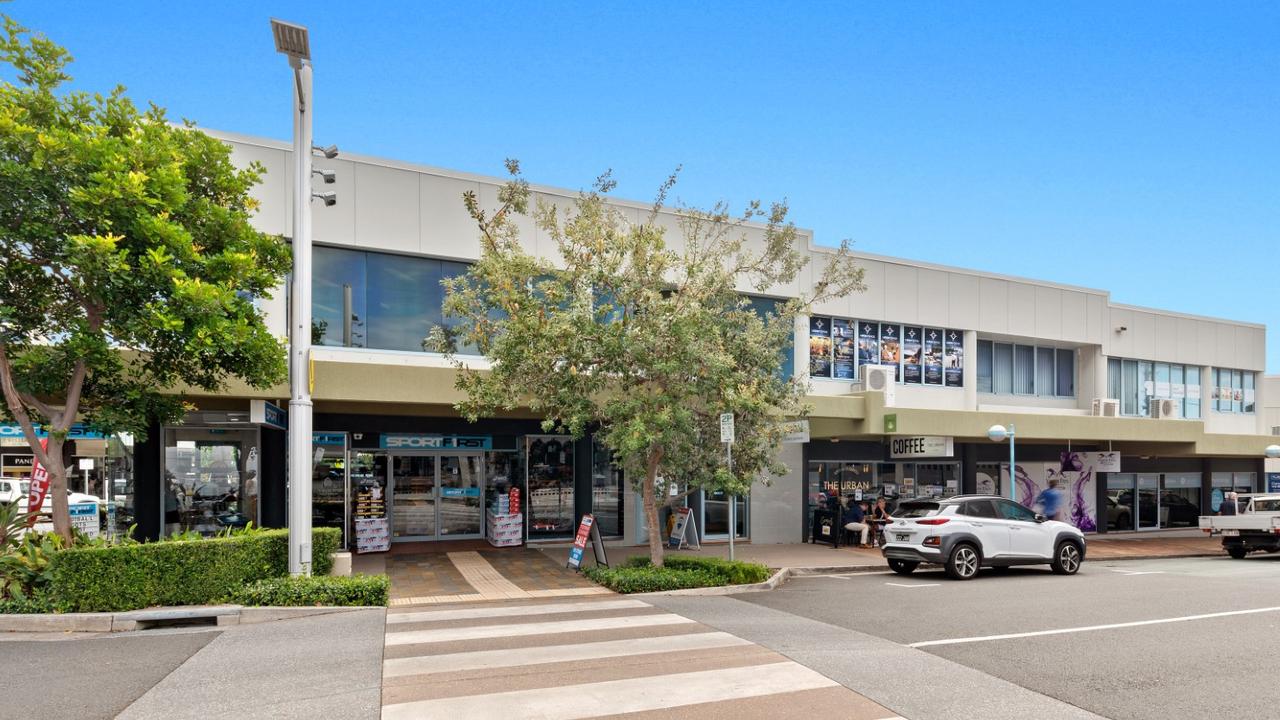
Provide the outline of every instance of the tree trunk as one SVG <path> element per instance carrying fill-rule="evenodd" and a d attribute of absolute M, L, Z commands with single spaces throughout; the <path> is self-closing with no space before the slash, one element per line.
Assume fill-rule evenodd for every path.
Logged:
<path fill-rule="evenodd" d="M 48 447 L 48 455 L 53 464 L 45 467 L 49 474 L 49 482 L 46 495 L 51 498 L 53 524 L 55 533 L 62 537 L 65 547 L 70 547 L 73 541 L 69 511 L 69 504 L 67 490 L 67 470 L 62 461 L 62 442 L 50 437 Z"/>
<path fill-rule="evenodd" d="M 655 567 L 664 567 L 663 539 L 659 529 L 658 508 L 656 493 L 656 478 L 660 453 L 651 452 L 642 486 L 642 496 L 647 530 L 651 564 Z"/>

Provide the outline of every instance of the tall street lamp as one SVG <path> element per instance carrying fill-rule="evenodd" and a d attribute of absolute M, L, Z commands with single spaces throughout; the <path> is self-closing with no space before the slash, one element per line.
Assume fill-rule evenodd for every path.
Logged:
<path fill-rule="evenodd" d="M 310 202 L 314 196 L 330 206 L 337 202 L 334 192 L 314 193 L 311 186 L 313 149 L 330 158 L 337 156 L 337 148 L 314 148 L 312 144 L 312 68 L 307 27 L 272 18 L 271 24 L 276 50 L 286 56 L 294 74 L 296 93 L 293 114 L 293 200 L 292 277 L 289 369 L 290 393 L 288 426 L 288 567 L 291 575 L 310 575 L 312 563 L 311 531 L 312 501 L 311 463 L 312 437 L 312 409 L 310 366 L 312 312 L 311 307 L 312 263 Z M 320 175 L 326 183 L 333 182 L 333 174 L 323 170 Z"/>
<path fill-rule="evenodd" d="M 1009 442 L 1010 454 L 1010 480 L 1009 485 L 1010 499 L 1017 503 L 1016 492 L 1016 434 L 1014 425 L 1010 423 L 1007 429 L 1001 425 L 994 425 L 989 429 L 987 434 L 989 439 L 995 442 L 1002 442 L 1007 438 Z"/>

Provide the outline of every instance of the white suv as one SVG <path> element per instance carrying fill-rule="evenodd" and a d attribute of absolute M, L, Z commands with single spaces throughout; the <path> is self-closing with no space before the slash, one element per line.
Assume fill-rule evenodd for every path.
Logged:
<path fill-rule="evenodd" d="M 1071 524 L 1050 520 L 1008 499 L 990 495 L 968 495 L 935 500 L 914 500 L 901 502 L 884 530 L 885 542 L 882 552 L 893 572 L 905 575 L 914 571 L 921 562 L 942 564 L 949 578 L 963 580 L 974 578 L 981 567 L 999 568 L 1029 564 L 1049 564 L 1055 573 L 1070 575 L 1077 571 L 1085 556 L 1086 544 L 1083 533 Z"/>

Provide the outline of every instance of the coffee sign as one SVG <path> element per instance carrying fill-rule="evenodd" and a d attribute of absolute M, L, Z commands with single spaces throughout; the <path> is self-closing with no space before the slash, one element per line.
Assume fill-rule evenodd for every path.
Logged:
<path fill-rule="evenodd" d="M 897 459 L 950 457 L 954 455 L 954 442 L 952 437 L 926 436 L 918 436 L 914 437 L 890 437 L 890 458 Z"/>

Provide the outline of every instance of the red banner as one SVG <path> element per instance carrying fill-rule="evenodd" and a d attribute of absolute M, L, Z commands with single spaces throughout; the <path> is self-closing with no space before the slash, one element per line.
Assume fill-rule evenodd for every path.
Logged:
<path fill-rule="evenodd" d="M 28 512 L 35 513 L 39 511 L 47 494 L 49 483 L 49 474 L 47 470 L 37 459 L 33 457 L 33 471 L 30 486 L 30 490 L 28 502 Z M 41 438 L 40 443 L 42 449 L 47 449 L 48 438 Z M 34 522 L 35 516 L 33 514 L 28 522 L 29 526 Z"/>

